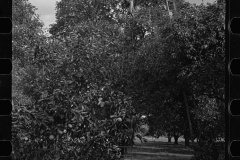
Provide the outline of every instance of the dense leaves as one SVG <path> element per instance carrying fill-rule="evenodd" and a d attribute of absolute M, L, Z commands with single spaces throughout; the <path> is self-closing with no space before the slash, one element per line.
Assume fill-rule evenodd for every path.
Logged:
<path fill-rule="evenodd" d="M 62 0 L 56 4 L 56 23 L 51 26 L 50 30 L 51 36 L 47 37 L 41 34 L 41 22 L 35 17 L 34 8 L 26 1 L 16 1 L 14 6 L 15 32 L 13 38 L 14 45 L 13 49 L 15 57 L 13 77 L 15 81 L 13 87 L 13 99 L 14 103 L 13 118 L 13 159 L 102 159 L 107 160 L 119 159 L 123 151 L 119 146 L 131 144 L 135 136 L 144 141 L 143 136 L 149 131 L 153 135 L 174 135 L 176 145 L 179 136 L 184 135 L 185 140 L 198 138 L 198 143 L 195 147 L 195 158 L 198 159 L 205 155 L 212 154 L 207 148 L 216 144 L 224 137 L 224 22 L 224 4 L 218 3 L 196 6 L 185 3 L 179 1 L 177 12 L 170 16 L 167 8 L 163 6 L 165 2 L 159 1 L 136 1 L 134 11 L 130 14 L 124 1 L 96 1 L 92 0 L 74 1 Z M 20 41 L 21 35 L 26 39 L 27 43 Z M 221 151 L 222 147 L 213 147 L 213 150 Z M 28 21 L 17 21 L 22 16 Z M 18 7 L 22 7 L 23 12 L 17 12 Z M 142 118 L 143 114 L 147 118 Z"/>

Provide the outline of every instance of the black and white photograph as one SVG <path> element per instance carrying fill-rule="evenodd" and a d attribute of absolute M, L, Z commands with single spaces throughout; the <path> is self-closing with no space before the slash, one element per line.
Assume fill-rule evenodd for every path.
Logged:
<path fill-rule="evenodd" d="M 226 5 L 224 0 L 12 0 L 12 130 L 12 150 L 11 159 L 16 160 L 225 160 L 225 96 L 225 32 Z M 0 88 L 4 88 L 4 81 L 1 81 Z"/>

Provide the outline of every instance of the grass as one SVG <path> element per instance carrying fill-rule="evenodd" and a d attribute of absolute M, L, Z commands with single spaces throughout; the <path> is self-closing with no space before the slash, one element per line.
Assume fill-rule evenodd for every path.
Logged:
<path fill-rule="evenodd" d="M 178 145 L 174 145 L 173 143 L 174 142 L 170 143 L 167 142 L 167 138 L 163 137 L 161 137 L 158 139 L 153 139 L 147 136 L 148 142 L 144 143 L 142 143 L 138 140 L 134 141 L 135 144 L 132 149 L 132 154 L 131 151 L 131 147 L 128 147 L 128 152 L 125 156 L 125 160 L 131 160 L 131 156 L 132 156 L 132 160 L 190 160 L 191 156 L 193 155 L 193 151 L 189 148 L 184 146 L 184 139 L 180 138 L 179 140 L 179 144 Z"/>

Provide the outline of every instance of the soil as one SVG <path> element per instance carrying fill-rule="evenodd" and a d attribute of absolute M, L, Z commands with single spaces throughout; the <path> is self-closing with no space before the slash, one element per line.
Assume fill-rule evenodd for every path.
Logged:
<path fill-rule="evenodd" d="M 157 139 L 149 137 L 145 137 L 148 141 L 145 143 L 141 143 L 139 139 L 134 140 L 134 144 L 133 147 L 127 147 L 128 152 L 125 156 L 125 160 L 189 160 L 193 156 L 193 152 L 189 147 L 185 147 L 184 144 L 184 140 L 183 138 L 179 138 L 179 144 L 175 146 L 174 142 L 169 143 L 167 138 L 163 137 L 161 137 Z"/>

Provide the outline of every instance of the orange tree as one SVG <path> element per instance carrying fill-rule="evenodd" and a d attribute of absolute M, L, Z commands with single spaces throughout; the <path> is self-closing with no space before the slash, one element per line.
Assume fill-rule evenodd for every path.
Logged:
<path fill-rule="evenodd" d="M 103 79 L 104 74 L 101 73 L 101 69 L 95 61 L 101 62 L 100 58 L 98 59 L 87 50 L 82 49 L 78 49 L 78 52 L 73 52 L 66 51 L 67 47 L 61 49 L 61 44 L 51 44 L 51 48 L 43 56 L 32 63 L 31 68 L 26 69 L 24 77 L 21 80 L 23 94 L 31 99 L 32 104 L 28 106 L 18 106 L 13 114 L 14 133 L 13 140 L 14 153 L 13 157 L 19 158 L 30 159 L 44 157 L 45 159 L 49 158 L 74 159 L 78 158 L 83 159 L 119 159 L 119 148 L 117 147 L 123 139 L 131 139 L 131 130 L 129 124 L 133 110 L 131 104 L 131 97 L 114 88 L 114 79 Z M 58 49 L 58 53 L 54 54 L 54 49 Z M 47 43 L 43 48 L 48 45 Z"/>
<path fill-rule="evenodd" d="M 87 21 L 82 22 L 75 26 L 66 26 L 62 32 L 49 38 L 44 37 L 40 38 L 42 45 L 37 57 L 28 63 L 28 67 L 24 69 L 18 84 L 21 91 L 24 96 L 28 97 L 32 101 L 27 105 L 16 105 L 13 114 L 13 159 L 34 159 L 119 159 L 119 144 L 124 140 L 132 139 L 132 131 L 129 124 L 134 113 L 131 103 L 131 96 L 120 90 L 116 85 L 116 80 L 121 77 L 121 57 L 119 57 L 119 49 L 121 45 L 118 40 L 119 36 L 118 28 L 112 24 L 102 20 L 95 23 Z"/>
<path fill-rule="evenodd" d="M 215 146 L 217 141 L 222 138 L 224 138 L 224 81 L 224 59 L 225 54 L 224 45 L 225 45 L 224 34 L 225 27 L 224 20 L 224 3 L 216 2 L 212 4 L 195 6 L 186 3 L 181 6 L 182 8 L 177 14 L 173 16 L 172 23 L 166 28 L 164 37 L 172 36 L 165 40 L 165 52 L 169 55 L 169 68 L 175 70 L 176 84 L 181 86 L 179 91 L 182 93 L 182 105 L 186 106 L 188 114 L 187 122 L 188 121 L 191 137 L 194 138 L 194 132 L 192 119 L 196 119 L 196 126 L 198 131 L 196 136 L 199 140 L 199 142 L 195 149 L 196 153 L 194 159 L 201 159 L 205 157 L 208 159 L 216 159 L 219 155 L 221 148 Z M 209 146 L 211 149 L 207 149 Z"/>

